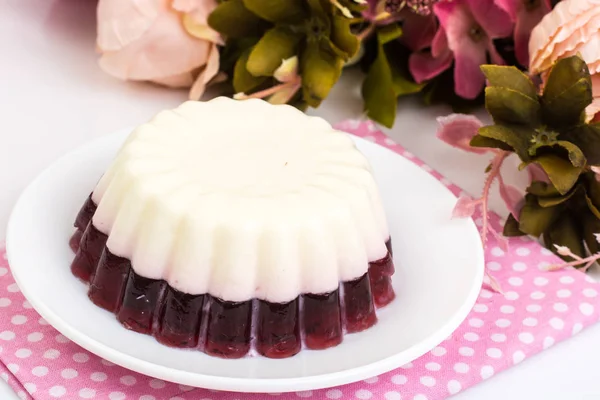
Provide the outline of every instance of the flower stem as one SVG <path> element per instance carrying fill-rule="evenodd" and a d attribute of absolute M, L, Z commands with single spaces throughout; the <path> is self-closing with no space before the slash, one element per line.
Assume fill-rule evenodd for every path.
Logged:
<path fill-rule="evenodd" d="M 238 93 L 233 96 L 237 100 L 258 99 L 262 99 L 266 97 L 276 93 L 281 90 L 289 87 L 293 87 L 300 84 L 300 79 L 295 79 L 295 80 L 279 84 L 267 89 L 248 95 L 244 93 Z"/>
<path fill-rule="evenodd" d="M 362 42 L 363 41 L 374 31 L 375 27 L 376 26 L 372 24 L 370 25 L 362 31 L 356 35 L 357 39 Z"/>
<path fill-rule="evenodd" d="M 509 153 L 504 151 L 498 153 L 494 158 L 491 163 L 492 167 L 485 181 L 483 192 L 481 199 L 482 203 L 482 228 L 481 235 L 483 244 L 485 245 L 487 241 L 487 235 L 489 228 L 489 214 L 488 209 L 489 193 L 493 182 L 499 175 L 501 166 L 506 158 L 508 157 Z"/>

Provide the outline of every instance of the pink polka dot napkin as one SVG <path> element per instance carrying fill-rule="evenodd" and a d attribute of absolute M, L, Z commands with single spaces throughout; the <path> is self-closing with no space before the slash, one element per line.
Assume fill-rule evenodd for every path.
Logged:
<path fill-rule="evenodd" d="M 574 270 L 546 272 L 543 267 L 560 260 L 529 238 L 511 239 L 508 254 L 501 250 L 492 239 L 486 251 L 487 267 L 504 287 L 505 295 L 482 289 L 476 304 L 464 323 L 448 338 L 437 347 L 417 360 L 394 371 L 356 383 L 334 388 L 277 395 L 278 399 L 287 400 L 302 398 L 334 399 L 436 400 L 446 398 L 496 374 L 573 335 L 599 319 L 600 310 L 599 285 L 582 273 Z M 0 377 L 8 382 L 22 399 L 61 399 L 158 400 L 263 400 L 271 395 L 218 392 L 182 386 L 147 377 L 112 364 L 90 353 L 71 342 L 46 323 L 31 307 L 21 294 L 10 273 L 3 250 L 0 259 Z M 461 190 L 386 137 L 371 122 L 345 121 L 337 127 L 376 142 L 412 160 L 458 194 Z M 501 222 L 497 216 L 492 216 L 491 224 L 500 231 Z"/>

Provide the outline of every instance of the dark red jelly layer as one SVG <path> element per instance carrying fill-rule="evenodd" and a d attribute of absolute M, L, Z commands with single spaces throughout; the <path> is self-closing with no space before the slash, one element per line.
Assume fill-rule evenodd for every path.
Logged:
<path fill-rule="evenodd" d="M 252 301 L 236 302 L 230 302 L 211 297 L 209 305 L 205 350 L 207 354 L 213 355 L 225 358 L 240 358 L 247 354 L 250 348 L 251 332 Z"/>
<path fill-rule="evenodd" d="M 94 275 L 90 283 L 88 294 L 89 298 L 97 305 L 105 309 L 114 313 L 119 309 L 131 267 L 130 261 L 126 258 L 120 257 L 113 254 L 105 247 Z"/>
<path fill-rule="evenodd" d="M 284 358 L 293 356 L 301 350 L 301 342 L 299 322 L 299 297 L 292 301 L 285 303 L 272 303 L 262 300 L 258 301 L 257 343 L 256 348 L 259 353 L 270 358 Z"/>
<path fill-rule="evenodd" d="M 305 344 L 310 349 L 323 349 L 335 346 L 342 342 L 343 335 L 339 299 L 339 289 L 332 292 L 324 294 L 303 294 L 303 310 L 302 317 L 305 335 Z"/>
<path fill-rule="evenodd" d="M 186 348 L 194 348 L 198 346 L 199 340 L 199 332 L 202 319 L 202 310 L 206 295 L 191 295 L 176 290 L 167 285 L 166 293 L 160 313 L 158 330 L 155 334 L 156 339 L 160 342 L 171 347 Z"/>
<path fill-rule="evenodd" d="M 389 251 L 385 258 L 374 262 L 369 263 L 369 270 L 368 272 L 372 295 L 376 306 L 381 307 L 387 305 L 396 297 L 392 286 L 391 277 L 394 273 L 394 267 L 393 260 Z"/>
<path fill-rule="evenodd" d="M 373 299 L 370 286 L 368 274 L 365 274 L 358 279 L 348 282 L 343 282 L 344 304 L 344 312 L 345 326 L 348 333 L 358 332 L 366 329 L 375 324 L 377 320 Z"/>
<path fill-rule="evenodd" d="M 389 238 L 386 242 L 385 244 L 389 254 L 393 256 L 393 250 L 391 238 Z"/>
<path fill-rule="evenodd" d="M 106 235 L 96 229 L 90 221 L 80 241 L 80 245 L 71 266 L 72 273 L 79 278 L 88 283 L 98 264 L 107 239 Z"/>
<path fill-rule="evenodd" d="M 83 206 L 80 210 L 76 218 L 74 226 L 78 229 L 82 231 L 86 229 L 94 214 L 97 208 L 96 204 L 92 200 L 91 193 L 86 200 Z"/>
<path fill-rule="evenodd" d="M 127 328 L 139 332 L 148 334 L 152 333 L 155 314 L 166 285 L 164 281 L 145 278 L 137 274 L 131 268 L 130 270 L 121 306 L 117 314 L 118 320 Z"/>
<path fill-rule="evenodd" d="M 69 245 L 73 252 L 75 253 L 78 251 L 83 234 L 82 230 L 77 229 L 73 234 L 70 239 L 69 241 Z"/>

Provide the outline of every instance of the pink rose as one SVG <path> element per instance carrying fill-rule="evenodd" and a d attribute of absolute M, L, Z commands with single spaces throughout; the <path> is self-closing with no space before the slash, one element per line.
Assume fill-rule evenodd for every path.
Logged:
<path fill-rule="evenodd" d="M 578 54 L 585 60 L 592 75 L 592 79 L 594 102 L 586 109 L 589 119 L 593 119 L 600 110 L 600 0 L 563 0 L 533 29 L 529 43 L 530 67 L 530 73 L 546 75 L 545 73 L 558 59 Z"/>
<path fill-rule="evenodd" d="M 99 61 L 101 68 L 111 75 L 124 80 L 150 81 L 172 87 L 191 87 L 190 99 L 198 99 L 203 93 L 207 84 L 219 71 L 219 56 L 217 45 L 221 40 L 218 34 L 207 26 L 207 17 L 216 6 L 216 0 L 99 0 L 97 15 L 98 24 L 97 33 L 97 46 L 102 55 Z"/>

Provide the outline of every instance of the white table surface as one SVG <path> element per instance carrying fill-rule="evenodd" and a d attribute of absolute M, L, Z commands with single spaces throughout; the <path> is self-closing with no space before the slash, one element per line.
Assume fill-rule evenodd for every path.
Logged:
<path fill-rule="evenodd" d="M 59 156 L 94 138 L 121 128 L 136 125 L 145 121 L 160 110 L 175 106 L 186 98 L 186 92 L 169 90 L 146 84 L 123 83 L 104 74 L 97 66 L 94 49 L 95 29 L 95 0 L 0 0 L 0 189 L 0 239 L 4 239 L 6 223 L 11 209 L 19 194 L 30 180 Z M 555 399 L 600 399 L 600 324 L 568 340 L 454 397 L 458 400 Z M 394 128 L 385 133 L 473 195 L 480 192 L 486 161 L 485 157 L 464 154 L 435 139 L 436 117 L 450 112 L 444 107 L 421 109 L 414 100 L 400 102 L 397 122 Z M 359 72 L 349 71 L 321 108 L 310 112 L 333 122 L 361 116 Z M 10 400 L 16 397 L 0 379 L 0 400 Z M 501 213 L 506 212 L 497 200 L 493 208 Z"/>

